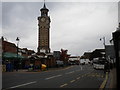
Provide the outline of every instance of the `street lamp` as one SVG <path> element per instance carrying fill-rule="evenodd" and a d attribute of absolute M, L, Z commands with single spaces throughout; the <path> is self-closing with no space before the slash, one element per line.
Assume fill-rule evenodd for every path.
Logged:
<path fill-rule="evenodd" d="M 19 38 L 18 37 L 16 38 L 17 44 L 17 60 L 15 64 L 16 64 L 16 71 L 18 71 L 18 50 Z"/>
<path fill-rule="evenodd" d="M 100 41 L 103 39 L 104 50 L 105 48 L 105 37 L 101 38 L 100 37 Z M 106 55 L 103 54 L 103 56 L 106 60 Z M 105 52 L 106 52 L 106 51 L 105 50 Z"/>
<path fill-rule="evenodd" d="M 17 44 L 17 61 L 18 59 L 18 50 L 19 38 L 18 37 L 16 38 Z"/>
<path fill-rule="evenodd" d="M 104 50 L 105 48 L 105 37 L 101 38 L 100 37 L 100 41 L 103 39 Z"/>

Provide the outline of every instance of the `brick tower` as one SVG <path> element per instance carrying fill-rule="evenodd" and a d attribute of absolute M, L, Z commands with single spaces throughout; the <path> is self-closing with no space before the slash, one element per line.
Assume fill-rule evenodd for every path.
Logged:
<path fill-rule="evenodd" d="M 49 36 L 50 32 L 49 34 L 50 30 L 49 32 L 50 28 L 50 17 L 48 15 L 49 10 L 46 8 L 45 1 L 44 4 L 43 8 L 40 9 L 41 13 L 41 16 L 38 17 L 38 50 L 39 54 L 40 52 L 49 53 L 50 53 L 50 48 L 49 43 L 50 45 L 50 39 L 49 41 L 50 37 L 49 39 L 50 35 Z"/>

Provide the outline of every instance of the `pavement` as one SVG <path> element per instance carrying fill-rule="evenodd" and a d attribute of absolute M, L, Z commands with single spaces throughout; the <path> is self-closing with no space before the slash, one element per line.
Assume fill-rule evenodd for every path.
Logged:
<path fill-rule="evenodd" d="M 13 72 L 18 72 L 19 73 L 19 72 L 44 72 L 42 70 L 38 69 L 38 70 L 31 70 L 31 71 L 27 69 L 20 69 L 17 71 L 15 70 Z M 47 70 L 44 70 L 44 71 L 51 71 L 51 70 L 60 70 L 60 69 L 67 69 L 74 66 L 54 67 L 53 68 L 49 68 Z M 3 72 L 3 73 L 7 73 L 7 72 Z M 9 72 L 8 73 L 9 73 Z"/>
<path fill-rule="evenodd" d="M 106 79 L 105 77 L 106 83 L 104 88 L 109 89 L 113 89 L 111 88 L 115 89 L 116 87 L 116 83 L 117 85 L 116 80 L 116 68 L 114 68 L 107 74 L 106 72 Z"/>

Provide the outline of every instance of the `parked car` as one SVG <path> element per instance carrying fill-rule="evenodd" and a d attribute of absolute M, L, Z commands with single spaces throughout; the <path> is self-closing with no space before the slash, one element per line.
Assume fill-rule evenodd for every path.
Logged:
<path fill-rule="evenodd" d="M 57 60 L 56 63 L 57 67 L 61 66 L 65 66 L 64 65 L 63 61 Z"/>
<path fill-rule="evenodd" d="M 81 65 L 90 64 L 90 60 L 88 59 L 80 59 L 80 63 Z"/>

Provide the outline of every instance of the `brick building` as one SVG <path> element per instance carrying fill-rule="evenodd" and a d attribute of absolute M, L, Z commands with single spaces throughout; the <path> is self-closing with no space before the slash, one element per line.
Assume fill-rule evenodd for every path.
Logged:
<path fill-rule="evenodd" d="M 15 44 L 4 40 L 3 36 L 2 38 L 2 49 L 3 53 L 8 52 L 13 53 L 17 53 L 17 46 Z"/>

